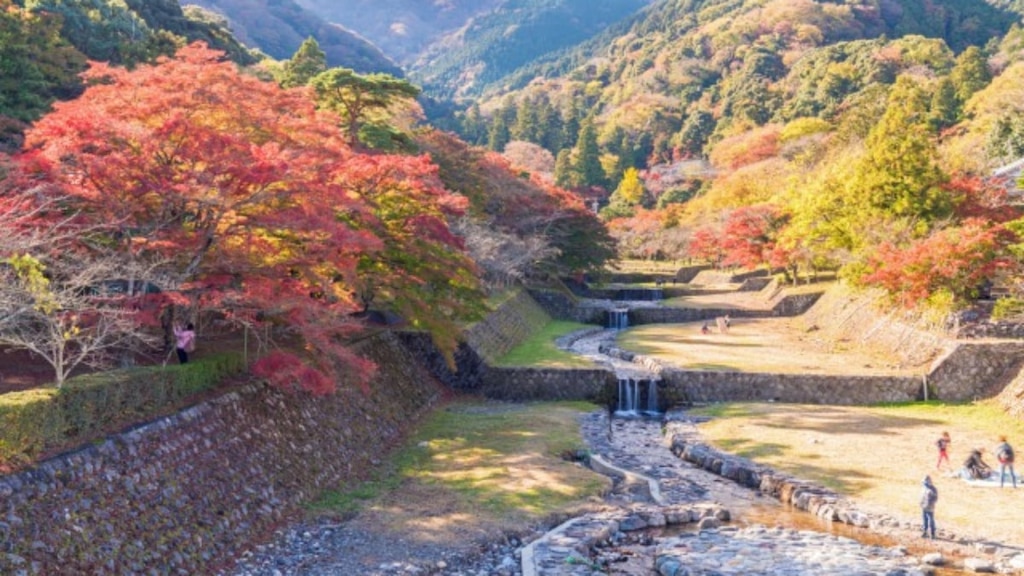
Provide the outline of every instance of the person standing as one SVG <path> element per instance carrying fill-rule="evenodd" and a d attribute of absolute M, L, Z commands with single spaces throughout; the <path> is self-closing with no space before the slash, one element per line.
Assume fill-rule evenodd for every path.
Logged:
<path fill-rule="evenodd" d="M 922 537 L 927 538 L 935 539 L 936 535 L 936 529 L 934 515 L 934 511 L 938 496 L 937 491 L 930 477 L 926 475 L 922 481 L 923 489 L 920 504 L 922 510 L 923 528 Z"/>
<path fill-rule="evenodd" d="M 938 449 L 938 460 L 936 466 L 936 470 L 939 470 L 943 461 L 950 467 L 952 467 L 949 459 L 948 452 L 949 445 L 951 444 L 951 439 L 949 433 L 944 431 L 940 437 L 936 442 L 936 445 Z"/>
<path fill-rule="evenodd" d="M 1016 479 L 1013 465 L 1014 461 L 1014 454 L 1013 449 L 1007 441 L 1007 436 L 999 436 L 1000 443 L 996 450 L 997 458 L 1000 463 L 1000 486 L 1003 487 L 1007 469 L 1009 470 L 1012 481 L 1013 487 L 1016 488 Z"/>
<path fill-rule="evenodd" d="M 188 354 L 194 351 L 196 334 L 192 323 L 188 323 L 183 329 L 180 324 L 176 324 L 173 329 L 176 341 L 176 351 L 180 363 L 184 364 L 188 362 Z"/>

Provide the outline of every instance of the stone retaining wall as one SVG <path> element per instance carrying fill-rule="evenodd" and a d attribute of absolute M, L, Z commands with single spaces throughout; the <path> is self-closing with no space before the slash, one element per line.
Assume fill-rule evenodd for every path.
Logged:
<path fill-rule="evenodd" d="M 609 400 L 608 395 L 614 388 L 618 381 L 611 371 L 604 369 L 574 369 L 504 368 L 488 367 L 482 378 L 480 390 L 487 398 L 512 401 L 565 400 L 585 400 L 604 404 Z"/>
<path fill-rule="evenodd" d="M 670 445 L 672 452 L 682 459 L 717 475 L 776 499 L 799 510 L 807 512 L 825 520 L 868 529 L 877 533 L 890 533 L 895 529 L 919 531 L 920 524 L 901 520 L 889 515 L 861 510 L 852 500 L 841 496 L 825 487 L 781 473 L 739 457 L 724 453 L 698 442 L 687 442 L 686 436 L 679 434 L 670 434 Z M 1016 563 L 1014 557 L 1020 553 L 1018 548 L 986 541 L 981 542 L 946 534 L 945 538 L 953 539 L 964 545 L 972 545 L 978 550 L 985 550 L 998 559 L 996 563 L 975 559 L 968 559 L 965 563 L 968 572 L 1017 573 L 1012 565 Z M 971 564 L 979 568 L 970 570 Z"/>
<path fill-rule="evenodd" d="M 521 290 L 483 319 L 469 327 L 465 333 L 466 343 L 489 363 L 499 359 L 539 330 L 550 321 L 550 317 L 525 290 Z"/>
<path fill-rule="evenodd" d="M 989 320 L 970 324 L 961 327 L 958 333 L 958 337 L 963 338 L 986 338 L 1019 339 L 1024 340 L 1024 323 L 1020 322 L 998 321 L 993 321 Z"/>
<path fill-rule="evenodd" d="M 933 365 L 928 377 L 929 389 L 933 397 L 948 401 L 967 401 L 996 395 L 1019 373 L 1024 361 L 1024 343 L 959 343 L 954 346 L 944 355 L 938 358 Z"/>
<path fill-rule="evenodd" d="M 682 283 L 690 283 L 701 271 L 708 270 L 712 267 L 706 265 L 695 265 L 682 267 L 676 272 L 675 277 L 676 281 Z"/>
<path fill-rule="evenodd" d="M 776 300 L 770 309 L 682 308 L 636 308 L 631 310 L 629 316 L 629 322 L 631 326 L 648 324 L 669 323 L 682 323 L 709 320 L 728 314 L 733 318 L 782 317 L 799 316 L 812 307 L 823 293 L 814 293 L 787 295 Z"/>
<path fill-rule="evenodd" d="M 366 393 L 349 387 L 329 396 L 287 395 L 257 383 L 76 452 L 54 458 L 24 472 L 0 478 L 0 574 L 52 575 L 69 574 L 212 574 L 215 563 L 237 555 L 271 527 L 324 489 L 363 478 L 414 421 L 440 397 L 441 388 L 392 335 L 384 334 L 362 344 L 361 351 L 379 363 L 379 371 Z"/>
<path fill-rule="evenodd" d="M 682 435 L 674 435 L 670 441 L 671 450 L 679 457 L 703 469 L 775 498 L 800 510 L 809 512 L 821 518 L 861 527 L 901 526 L 899 522 L 890 516 L 866 513 L 858 509 L 854 503 L 821 486 L 776 472 L 771 469 L 732 455 L 720 452 L 703 444 L 686 441 Z"/>
<path fill-rule="evenodd" d="M 607 317 L 605 307 L 581 307 L 576 299 L 568 293 L 554 290 L 531 289 L 529 293 L 536 303 L 552 318 L 588 324 L 606 325 Z"/>
<path fill-rule="evenodd" d="M 963 343 L 953 347 L 949 353 L 939 358 L 926 377 L 889 375 L 875 376 L 750 373 L 733 371 L 693 371 L 670 367 L 650 357 L 610 346 L 601 346 L 601 352 L 611 357 L 634 363 L 663 378 L 665 397 L 682 401 L 703 403 L 714 402 L 747 401 L 847 405 L 864 405 L 893 402 L 908 402 L 925 400 L 925 384 L 927 384 L 927 398 L 953 402 L 966 401 L 998 394 L 1015 378 L 1022 378 L 1021 370 L 1024 365 L 1024 343 L 977 344 Z M 1003 404 L 1012 407 L 1014 400 L 1023 405 L 1019 398 L 1004 395 Z"/>
<path fill-rule="evenodd" d="M 922 379 L 917 377 L 819 375 L 692 371 L 667 368 L 660 372 L 667 392 L 675 397 L 698 403 L 743 401 L 838 405 L 865 405 L 893 402 L 910 402 L 923 399 Z"/>
<path fill-rule="evenodd" d="M 1011 415 L 1017 418 L 1024 419 L 1024 369 L 1018 369 L 1016 373 L 1005 388 L 1001 391 L 997 397 L 998 403 Z"/>

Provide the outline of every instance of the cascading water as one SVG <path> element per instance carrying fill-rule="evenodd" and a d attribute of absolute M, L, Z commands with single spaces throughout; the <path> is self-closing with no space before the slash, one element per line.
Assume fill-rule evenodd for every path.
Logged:
<path fill-rule="evenodd" d="M 638 415 L 639 385 L 639 381 L 629 378 L 620 378 L 618 382 L 618 403 L 616 413 L 618 415 Z"/>
<path fill-rule="evenodd" d="M 609 324 L 608 327 L 615 330 L 620 330 L 628 328 L 629 320 L 628 315 L 630 310 L 626 309 L 613 309 L 608 311 Z"/>
<path fill-rule="evenodd" d="M 638 379 L 626 377 L 618 379 L 618 391 L 617 408 L 614 415 L 621 416 L 630 416 L 634 417 L 644 415 L 657 416 L 662 414 L 659 409 L 657 389 L 658 380 L 648 380 L 646 388 L 641 385 L 646 381 Z"/>

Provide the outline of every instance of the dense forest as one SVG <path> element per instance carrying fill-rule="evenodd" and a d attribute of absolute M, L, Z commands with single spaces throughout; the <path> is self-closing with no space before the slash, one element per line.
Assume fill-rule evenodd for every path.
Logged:
<path fill-rule="evenodd" d="M 1021 106 L 1017 94 L 1022 66 L 1019 6 L 993 2 L 817 2 L 809 0 L 768 2 L 665 0 L 570 51 L 546 58 L 491 86 L 487 97 L 471 102 L 452 125 L 470 142 L 534 159 L 556 183 L 597 200 L 624 256 L 655 258 L 698 258 L 724 266 L 765 267 L 786 271 L 790 279 L 822 269 L 836 270 L 852 281 L 886 288 L 904 305 L 929 305 L 947 311 L 970 302 L 984 280 L 1014 284 L 1018 262 L 1017 228 L 1016 173 L 1000 179 L 992 175 L 1020 157 Z"/>
<path fill-rule="evenodd" d="M 273 382 L 323 393 L 345 379 L 361 382 L 373 367 L 351 354 L 346 343 L 373 311 L 384 311 L 409 326 L 429 332 L 442 352 L 453 352 L 461 322 L 478 316 L 489 293 L 517 282 L 598 269 L 614 256 L 614 244 L 605 227 L 574 193 L 523 173 L 498 154 L 476 149 L 420 123 L 419 88 L 396 76 L 331 66 L 318 41 L 308 37 L 288 59 L 275 60 L 241 47 L 217 19 L 193 10 L 139 11 L 111 2 L 105 16 L 84 3 L 60 5 L 64 12 L 0 0 L 0 116 L 5 134 L 0 173 L 0 345 L 31 350 L 52 364 L 58 385 L 80 364 L 100 364 L 127 350 L 158 346 L 153 337 L 177 315 L 211 314 L 237 327 L 266 328 L 292 345 L 262 358 L 253 369 Z"/>
<path fill-rule="evenodd" d="M 376 46 L 335 22 L 329 22 L 291 0 L 194 0 L 187 3 L 193 10 L 198 7 L 220 16 L 239 41 L 258 48 L 275 59 L 288 59 L 306 38 L 314 37 L 325 52 L 329 66 L 343 66 L 361 73 L 381 72 L 399 76 L 403 74 L 402 70 Z"/>
<path fill-rule="evenodd" d="M 167 311 L 203 309 L 239 326 L 272 326 L 302 346 L 264 358 L 262 370 L 319 391 L 341 378 L 340 365 L 369 371 L 343 343 L 375 309 L 430 332 L 442 350 L 453 351 L 459 324 L 479 314 L 489 293 L 515 283 L 545 281 L 599 269 L 619 257 L 705 262 L 718 267 L 766 269 L 792 282 L 829 270 L 858 285 L 883 288 L 897 304 L 942 318 L 974 301 L 981 286 L 994 281 L 1018 296 L 1024 248 L 1016 163 L 1024 153 L 1024 36 L 1019 5 L 999 2 L 661 0 L 627 16 L 595 9 L 572 30 L 604 30 L 573 48 L 530 61 L 523 40 L 553 34 L 548 17 L 574 2 L 525 2 L 477 16 L 480 31 L 459 49 L 440 51 L 433 63 L 454 95 L 484 89 L 482 97 L 424 109 L 424 89 L 396 75 L 338 66 L 312 33 L 284 57 L 239 43 L 226 19 L 200 7 L 136 0 L 0 0 L 0 310 L 0 344 L 25 348 L 45 339 L 60 381 L 77 363 L 101 359 L 111 348 L 149 345 L 147 327 L 167 324 Z M 502 78 L 472 63 L 490 59 L 524 67 Z M 1021 298 L 1001 299 L 996 314 L 1018 313 Z"/>

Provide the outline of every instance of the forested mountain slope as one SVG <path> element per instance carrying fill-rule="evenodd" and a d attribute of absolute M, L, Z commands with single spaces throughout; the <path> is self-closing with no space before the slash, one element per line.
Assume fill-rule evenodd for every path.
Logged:
<path fill-rule="evenodd" d="M 1017 273 L 1017 233 L 1024 231 L 1016 206 L 1006 201 L 1007 185 L 988 178 L 996 168 L 1024 156 L 1024 42 L 1018 4 L 979 0 L 879 1 L 751 0 L 663 0 L 573 49 L 528 66 L 495 84 L 460 117 L 463 137 L 498 150 L 528 142 L 557 157 L 552 175 L 557 183 L 601 198 L 601 212 L 619 241 L 621 253 L 639 257 L 691 257 L 728 266 L 785 268 L 792 279 L 799 269 L 831 268 L 854 281 L 885 287 L 901 304 L 942 301 L 941 307 L 968 302 L 982 279 Z"/>
<path fill-rule="evenodd" d="M 304 7 L 330 22 L 335 22 L 357 32 L 377 45 L 387 54 L 402 64 L 407 64 L 415 60 L 427 46 L 449 33 L 462 27 L 475 16 L 485 13 L 503 4 L 507 0 L 445 0 L 435 1 L 413 0 L 296 0 Z"/>
<path fill-rule="evenodd" d="M 255 57 L 223 27 L 222 23 L 193 11 L 186 14 L 176 0 L 22 0 L 14 2 L 5 0 L 0 3 L 0 8 L 12 4 L 36 14 L 57 15 L 60 25 L 60 35 L 88 58 L 119 63 L 132 63 L 149 58 L 154 54 L 173 52 L 174 35 L 187 41 L 202 40 L 212 47 L 226 52 L 237 62 L 247 64 L 256 61 Z"/>
<path fill-rule="evenodd" d="M 381 72 L 401 76 L 403 72 L 375 46 L 363 38 L 335 23 L 330 23 L 291 0 L 181 0 L 185 4 L 194 4 L 224 16 L 229 23 L 231 29 L 240 40 L 265 52 L 276 59 L 290 58 L 306 38 L 314 37 L 326 54 L 329 65 L 347 67 L 362 73 Z"/>
<path fill-rule="evenodd" d="M 547 53 L 572 46 L 594 35 L 647 5 L 651 0 L 606 0 L 596 3 L 589 0 L 508 0 L 491 11 L 478 15 L 457 31 L 435 42 L 411 67 L 411 75 L 422 83 L 427 92 L 442 97 L 476 95 L 483 87 Z"/>

